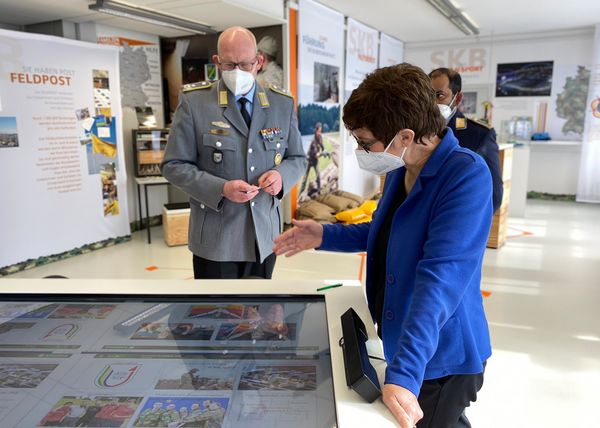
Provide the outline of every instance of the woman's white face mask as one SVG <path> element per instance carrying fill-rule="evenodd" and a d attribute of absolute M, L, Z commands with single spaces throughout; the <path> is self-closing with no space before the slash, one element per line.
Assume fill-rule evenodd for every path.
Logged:
<path fill-rule="evenodd" d="M 400 157 L 387 152 L 391 146 L 395 138 L 394 137 L 383 152 L 368 152 L 360 148 L 355 150 L 355 154 L 360 168 L 373 174 L 378 175 L 383 175 L 389 172 L 402 167 L 405 166 L 404 157 L 407 147 L 405 147 Z"/>

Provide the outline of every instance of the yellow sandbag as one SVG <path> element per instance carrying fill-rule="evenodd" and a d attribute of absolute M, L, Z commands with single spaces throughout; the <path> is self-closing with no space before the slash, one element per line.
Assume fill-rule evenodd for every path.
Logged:
<path fill-rule="evenodd" d="M 371 216 L 376 209 L 377 207 L 377 201 L 371 200 L 367 200 L 358 208 L 360 209 L 368 215 Z"/>
<path fill-rule="evenodd" d="M 361 208 L 354 208 L 354 209 L 343 211 L 339 213 L 335 216 L 337 220 L 343 222 L 347 223 L 351 222 L 355 222 L 369 217 Z"/>

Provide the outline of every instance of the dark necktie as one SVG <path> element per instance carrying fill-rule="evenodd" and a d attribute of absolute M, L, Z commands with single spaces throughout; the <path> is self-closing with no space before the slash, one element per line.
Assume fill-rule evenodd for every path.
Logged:
<path fill-rule="evenodd" d="M 241 114 L 244 120 L 248 127 L 250 129 L 251 117 L 247 110 L 246 105 L 249 101 L 247 98 L 243 97 L 239 99 L 239 100 L 241 107 L 240 106 L 241 112 Z"/>

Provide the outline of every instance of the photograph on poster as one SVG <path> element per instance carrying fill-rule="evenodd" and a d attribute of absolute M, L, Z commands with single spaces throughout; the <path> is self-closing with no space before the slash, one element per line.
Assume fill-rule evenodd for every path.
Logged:
<path fill-rule="evenodd" d="M 468 92 L 463 92 L 463 97 L 459 109 L 463 114 L 468 115 L 475 115 L 477 108 L 477 92 L 470 92 L 466 91 Z"/>
<path fill-rule="evenodd" d="M 142 397 L 97 396 L 96 396 L 65 396 L 60 399 L 38 424 L 38 426 L 69 427 L 125 427 L 142 401 Z"/>
<path fill-rule="evenodd" d="M 0 388 L 36 388 L 59 364 L 8 364 L 0 363 Z"/>
<path fill-rule="evenodd" d="M 63 304 L 50 315 L 49 318 L 56 319 L 106 319 L 116 307 L 116 305 L 112 304 Z"/>
<path fill-rule="evenodd" d="M 16 117 L 6 116 L 0 116 L 0 148 L 17 147 L 19 146 L 19 142 Z"/>
<path fill-rule="evenodd" d="M 106 70 L 95 70 L 97 69 L 93 70 L 93 78 L 94 88 L 99 89 L 109 89 L 109 72 Z"/>
<path fill-rule="evenodd" d="M 283 365 L 262 365 L 245 370 L 242 374 L 238 387 L 239 390 L 280 390 L 295 391 L 316 390 L 317 385 L 316 366 L 311 365 L 303 366 Z"/>
<path fill-rule="evenodd" d="M 340 67 L 316 62 L 314 64 L 314 95 L 313 97 L 315 102 L 332 103 L 339 103 L 339 68 Z"/>
<path fill-rule="evenodd" d="M 23 330 L 32 328 L 35 324 L 36 323 L 30 322 L 14 322 L 10 321 L 12 322 L 4 322 L 0 323 L 0 335 L 8 333 L 14 330 Z"/>
<path fill-rule="evenodd" d="M 98 126 L 106 126 L 111 124 L 112 116 L 112 111 L 110 107 L 96 107 L 95 109 L 96 119 L 98 123 L 98 118 L 102 117 L 104 121 L 103 125 L 98 124 Z"/>
<path fill-rule="evenodd" d="M 90 117 L 89 109 L 87 107 L 77 110 L 76 109 L 76 114 L 77 120 L 81 121 Z"/>
<path fill-rule="evenodd" d="M 234 379 L 230 368 L 222 367 L 208 367 L 203 364 L 197 364 L 189 363 L 184 366 L 168 366 L 161 375 L 155 386 L 156 390 L 232 390 Z"/>
<path fill-rule="evenodd" d="M 135 427 L 177 427 L 220 428 L 224 422 L 225 416 L 229 402 L 229 398 L 203 397 L 150 397 L 144 404 L 133 425 Z"/>
<path fill-rule="evenodd" d="M 115 163 L 108 163 L 101 166 L 100 176 L 102 187 L 103 211 L 105 217 L 111 215 L 119 215 L 119 204 L 117 192 L 116 175 Z"/>
<path fill-rule="evenodd" d="M 542 61 L 538 62 L 514 63 L 497 64 L 496 90 L 496 97 L 547 96 L 551 96 L 551 93 L 554 61 Z"/>
<path fill-rule="evenodd" d="M 196 325 L 192 323 L 175 323 L 171 324 L 154 322 L 155 323 L 144 323 L 131 337 L 132 340 L 201 340 L 205 341 L 210 340 L 214 331 L 214 326 L 206 325 Z"/>
<path fill-rule="evenodd" d="M 91 144 L 86 146 L 88 169 L 90 175 L 100 174 L 105 164 L 115 164 L 115 169 L 118 164 L 118 159 L 116 123 L 115 116 L 110 121 L 110 125 L 103 119 L 95 119 L 90 131 Z M 97 123 L 103 123 L 105 126 L 101 126 Z"/>

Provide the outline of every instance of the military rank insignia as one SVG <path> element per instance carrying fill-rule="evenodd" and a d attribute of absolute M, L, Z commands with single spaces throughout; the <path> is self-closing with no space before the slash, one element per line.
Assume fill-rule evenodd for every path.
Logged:
<path fill-rule="evenodd" d="M 209 130 L 210 134 L 215 135 L 222 135 L 226 136 L 229 135 L 229 131 L 225 129 L 219 128 L 214 128 Z"/>
<path fill-rule="evenodd" d="M 281 164 L 283 158 L 282 154 L 278 152 L 275 156 L 274 161 L 275 165 L 277 166 Z"/>
<path fill-rule="evenodd" d="M 465 118 L 459 118 L 456 118 L 456 129 L 459 130 L 466 129 L 467 126 Z"/>
<path fill-rule="evenodd" d="M 219 164 L 222 163 L 223 159 L 223 155 L 222 151 L 219 150 L 215 150 L 213 153 L 213 161 L 215 164 Z"/>
<path fill-rule="evenodd" d="M 275 143 L 279 142 L 283 140 L 283 137 L 281 128 L 265 128 L 260 130 L 260 133 L 265 143 Z"/>

